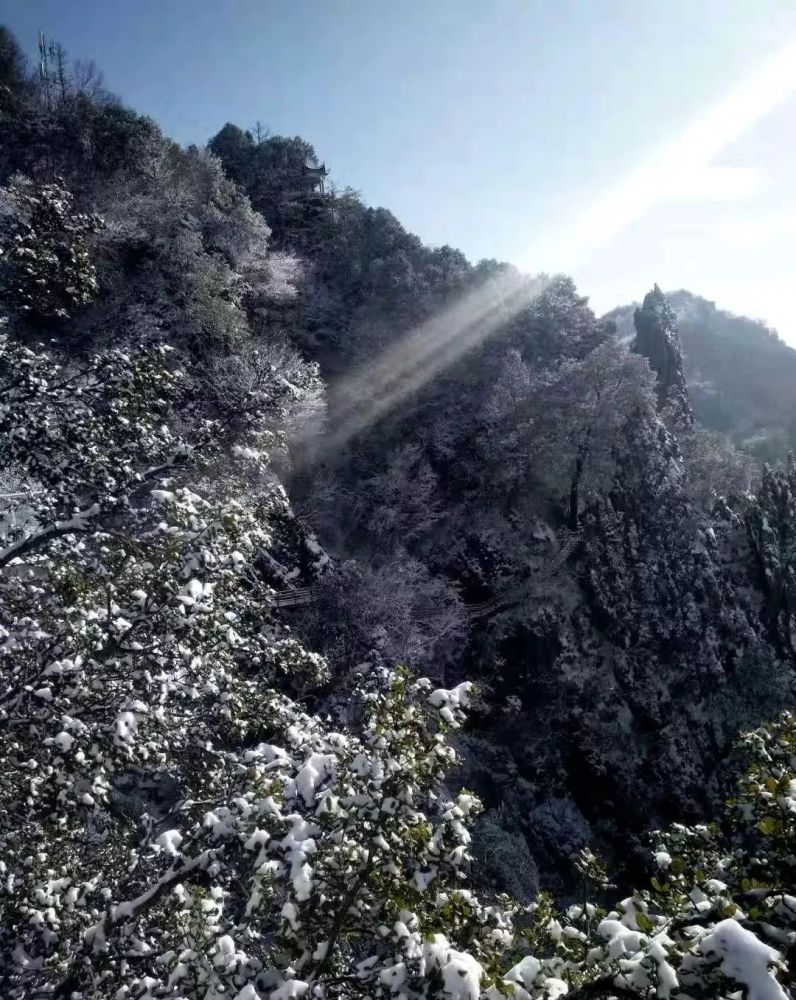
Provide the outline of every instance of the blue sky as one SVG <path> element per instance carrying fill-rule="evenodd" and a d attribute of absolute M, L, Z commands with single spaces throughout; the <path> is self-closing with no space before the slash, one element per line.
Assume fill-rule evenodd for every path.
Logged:
<path fill-rule="evenodd" d="M 457 245 L 473 258 L 487 256 L 510 260 L 529 270 L 570 270 L 599 311 L 641 296 L 655 280 L 664 288 L 686 287 L 732 310 L 768 320 L 796 345 L 796 310 L 792 310 L 796 242 L 796 50 L 761 82 L 754 77 L 796 36 L 796 2 L 788 0 L 259 0 L 0 0 L 0 17 L 33 53 L 38 29 L 63 42 L 73 56 L 97 60 L 111 89 L 140 111 L 151 114 L 177 141 L 203 143 L 229 119 L 247 127 L 259 119 L 275 132 L 301 135 L 312 142 L 339 186 L 351 185 L 370 203 L 385 205 L 428 243 Z M 692 158 L 688 150 L 716 125 L 714 109 L 736 91 L 740 126 L 719 128 L 705 163 Z M 737 106 L 729 103 L 723 117 L 735 120 Z M 743 122 L 749 99 L 760 106 Z"/>

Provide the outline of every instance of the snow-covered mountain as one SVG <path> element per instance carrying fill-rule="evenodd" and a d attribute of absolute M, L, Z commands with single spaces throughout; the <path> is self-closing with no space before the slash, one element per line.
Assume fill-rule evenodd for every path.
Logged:
<path fill-rule="evenodd" d="M 725 432 L 743 449 L 765 460 L 777 460 L 796 447 L 796 352 L 762 322 L 730 313 L 711 302 L 684 289 L 666 294 L 678 320 L 680 339 L 692 404 L 698 421 L 708 428 Z M 633 316 L 637 303 L 614 309 L 608 316 L 616 323 L 619 336 L 626 340 L 633 336 Z"/>

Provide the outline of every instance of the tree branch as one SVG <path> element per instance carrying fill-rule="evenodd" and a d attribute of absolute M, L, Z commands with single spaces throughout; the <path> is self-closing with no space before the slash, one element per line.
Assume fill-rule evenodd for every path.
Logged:
<path fill-rule="evenodd" d="M 55 537 L 89 531 L 92 527 L 92 522 L 101 512 L 100 505 L 96 503 L 65 521 L 56 522 L 0 550 L 0 568 L 6 565 L 11 561 L 39 548 Z"/>

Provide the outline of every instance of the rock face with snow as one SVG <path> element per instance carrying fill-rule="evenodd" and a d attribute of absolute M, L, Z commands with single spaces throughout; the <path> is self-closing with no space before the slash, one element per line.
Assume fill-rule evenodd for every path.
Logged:
<path fill-rule="evenodd" d="M 685 372 L 696 421 L 705 428 L 728 435 L 738 447 L 764 461 L 782 460 L 796 445 L 796 392 L 796 351 L 786 343 L 764 322 L 728 312 L 715 303 L 685 290 L 664 293 L 676 318 Z M 629 342 L 636 336 L 633 322 L 638 302 L 611 310 L 606 318 L 616 323 L 620 337 Z"/>
<path fill-rule="evenodd" d="M 646 295 L 642 306 L 634 312 L 634 325 L 637 333 L 631 349 L 647 358 L 656 376 L 656 391 L 660 408 L 669 412 L 676 423 L 687 426 L 693 423 L 693 414 L 688 392 L 678 334 L 676 317 L 659 287 L 655 285 L 652 291 Z"/>
<path fill-rule="evenodd" d="M 694 431 L 673 315 L 656 288 L 638 312 L 636 349 L 645 348 L 655 373 L 659 413 L 637 411 L 612 439 L 614 469 L 608 486 L 591 495 L 563 563 L 548 556 L 531 564 L 524 598 L 475 629 L 469 675 L 486 674 L 494 690 L 495 706 L 471 747 L 469 779 L 493 808 L 517 823 L 546 879 L 567 867 L 566 858 L 589 840 L 609 849 L 619 831 L 638 830 L 682 816 L 705 817 L 720 797 L 723 762 L 738 730 L 770 718 L 791 700 L 793 688 L 794 571 L 789 538 L 796 520 L 796 472 L 767 472 L 755 501 L 718 502 L 707 512 L 695 505 L 680 442 Z M 515 709 L 506 715 L 505 705 L 514 699 Z"/>
<path fill-rule="evenodd" d="M 738 731 L 774 715 L 792 696 L 792 674 L 788 664 L 792 601 L 789 569 L 775 562 L 781 545 L 778 525 L 755 507 L 750 516 L 757 532 L 750 543 L 750 528 L 745 519 L 725 510 L 707 521 L 698 518 L 683 487 L 677 443 L 661 423 L 637 427 L 610 492 L 590 503 L 583 515 L 579 543 L 559 572 L 555 587 L 540 577 L 530 603 L 506 609 L 485 625 L 477 648 L 492 648 L 503 668 L 493 680 L 498 706 L 485 721 L 483 735 L 472 740 L 469 779 L 486 800 L 523 833 L 547 882 L 568 867 L 567 858 L 589 841 L 610 852 L 623 829 L 623 864 L 634 865 L 626 833 L 686 816 L 696 819 L 710 814 L 720 796 L 722 763 Z M 772 484 L 758 503 L 772 504 L 774 495 L 784 499 Z M 772 570 L 757 570 L 753 542 Z M 518 706 L 508 718 L 500 704 L 515 698 Z"/>

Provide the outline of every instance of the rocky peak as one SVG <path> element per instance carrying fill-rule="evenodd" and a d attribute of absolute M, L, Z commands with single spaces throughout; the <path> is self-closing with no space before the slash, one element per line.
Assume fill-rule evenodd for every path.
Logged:
<path fill-rule="evenodd" d="M 657 285 L 645 297 L 642 307 L 635 310 L 634 321 L 636 335 L 631 349 L 646 357 L 657 377 L 656 384 L 659 409 L 665 410 L 675 424 L 691 426 L 694 418 L 687 387 L 678 332 L 677 319 L 666 298 Z"/>

